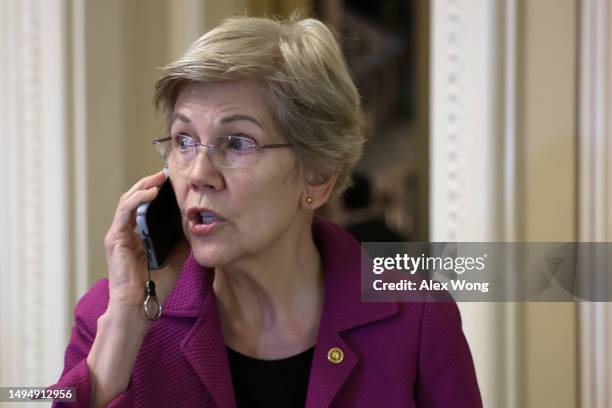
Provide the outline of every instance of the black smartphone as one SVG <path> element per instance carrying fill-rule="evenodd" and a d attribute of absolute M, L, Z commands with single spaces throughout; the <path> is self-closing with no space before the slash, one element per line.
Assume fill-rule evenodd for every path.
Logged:
<path fill-rule="evenodd" d="M 137 209 L 136 218 L 137 229 L 142 240 L 148 259 L 150 269 L 160 269 L 166 264 L 173 249 L 178 242 L 182 239 L 183 235 L 180 210 L 177 203 L 176 197 L 169 178 L 168 177 L 161 187 L 157 196 L 153 201 L 141 204 Z"/>

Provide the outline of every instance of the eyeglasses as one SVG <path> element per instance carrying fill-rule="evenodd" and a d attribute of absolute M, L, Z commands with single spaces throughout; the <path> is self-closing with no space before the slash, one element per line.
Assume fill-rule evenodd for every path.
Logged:
<path fill-rule="evenodd" d="M 180 134 L 173 137 L 168 137 L 157 139 L 152 142 L 156 147 L 163 159 L 181 167 L 189 167 L 192 162 L 197 155 L 199 146 L 207 148 L 207 153 L 213 163 L 219 166 L 231 168 L 240 168 L 247 167 L 253 164 L 258 160 L 260 152 L 264 149 L 292 147 L 292 144 L 259 144 L 253 139 L 246 136 L 227 136 L 217 137 L 212 144 L 204 144 L 197 141 L 191 136 L 184 134 Z"/>

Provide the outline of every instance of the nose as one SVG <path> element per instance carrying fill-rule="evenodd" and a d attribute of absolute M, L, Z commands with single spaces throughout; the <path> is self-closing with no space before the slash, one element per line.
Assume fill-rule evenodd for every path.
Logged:
<path fill-rule="evenodd" d="M 206 190 L 221 191 L 225 186 L 223 175 L 211 160 L 208 147 L 200 147 L 191 164 L 191 168 L 189 172 L 189 184 L 192 190 L 200 192 Z"/>

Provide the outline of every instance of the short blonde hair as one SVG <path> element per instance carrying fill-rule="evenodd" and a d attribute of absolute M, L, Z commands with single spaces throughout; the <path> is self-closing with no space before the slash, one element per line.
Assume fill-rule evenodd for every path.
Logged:
<path fill-rule="evenodd" d="M 350 183 L 350 174 L 361 156 L 365 140 L 363 116 L 359 94 L 351 78 L 336 38 L 325 24 L 313 18 L 283 21 L 264 18 L 236 17 L 227 20 L 195 41 L 183 56 L 163 69 L 163 77 L 157 81 L 155 89 L 155 105 L 170 119 L 179 91 L 188 82 L 213 82 L 242 79 L 256 79 L 262 83 L 276 125 L 288 141 L 293 144 L 297 159 L 297 170 L 303 175 L 309 175 L 321 181 L 337 172 L 339 174 L 332 195 L 340 194 Z"/>

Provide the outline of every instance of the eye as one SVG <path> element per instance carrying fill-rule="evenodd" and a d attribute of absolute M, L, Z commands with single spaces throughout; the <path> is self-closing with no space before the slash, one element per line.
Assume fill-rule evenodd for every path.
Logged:
<path fill-rule="evenodd" d="M 225 148 L 233 152 L 241 152 L 239 153 L 249 152 L 255 149 L 257 145 L 255 141 L 249 137 L 243 136 L 227 136 L 225 143 Z"/>
<path fill-rule="evenodd" d="M 174 138 L 174 142 L 176 146 L 180 151 L 184 151 L 189 149 L 195 146 L 195 140 L 191 137 L 185 134 L 179 134 Z"/>

